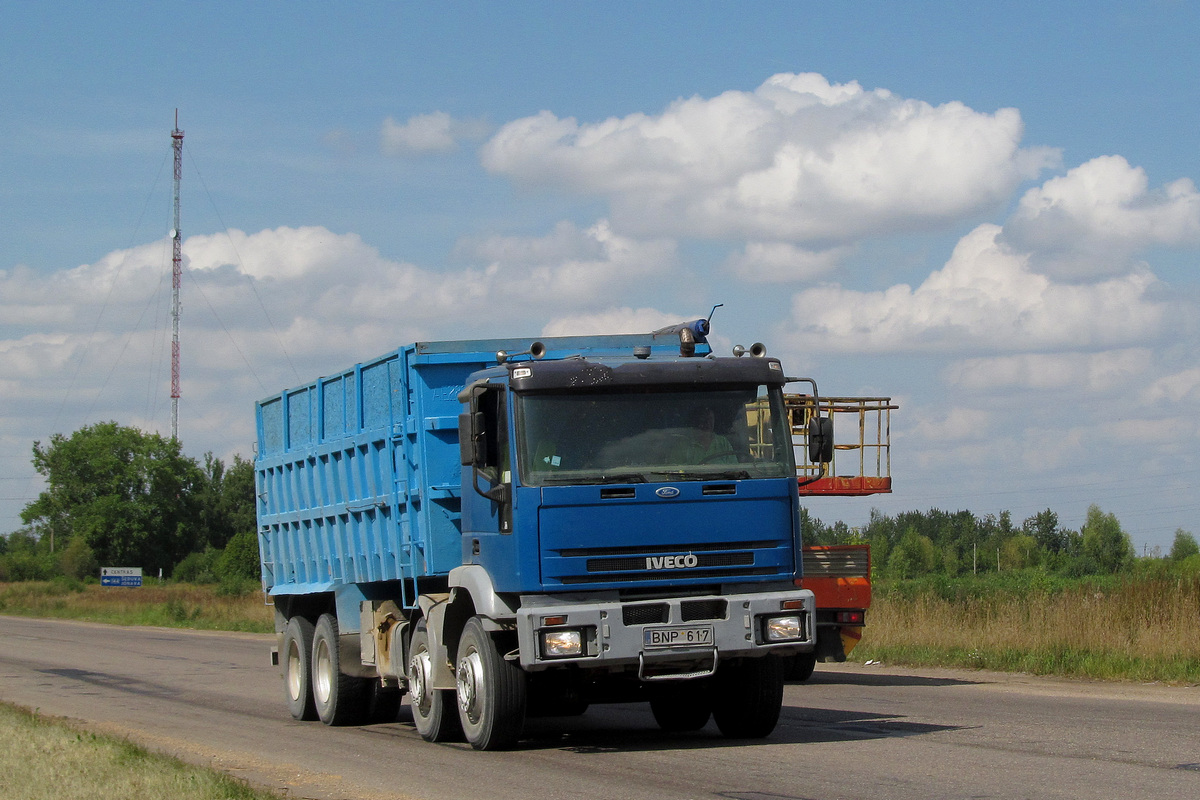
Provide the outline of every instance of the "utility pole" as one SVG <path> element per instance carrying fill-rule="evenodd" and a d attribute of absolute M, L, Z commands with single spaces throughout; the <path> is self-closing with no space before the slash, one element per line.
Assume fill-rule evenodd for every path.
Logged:
<path fill-rule="evenodd" d="M 172 400 L 171 423 L 171 436 L 173 441 L 178 441 L 178 407 L 180 395 L 180 345 L 179 341 L 180 293 L 182 270 L 182 255 L 181 250 L 182 234 L 180 228 L 180 185 L 182 170 L 182 151 L 184 132 L 178 128 L 178 109 L 175 111 L 175 127 L 171 133 L 174 157 L 173 206 L 173 227 L 170 233 L 173 251 L 172 262 L 172 351 L 171 396 Z"/>

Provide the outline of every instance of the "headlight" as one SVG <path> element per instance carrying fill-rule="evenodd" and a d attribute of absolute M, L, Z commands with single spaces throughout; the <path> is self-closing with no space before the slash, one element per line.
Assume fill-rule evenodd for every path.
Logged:
<path fill-rule="evenodd" d="M 799 615 L 789 615 L 765 618 L 764 627 L 764 642 L 780 642 L 804 639 L 803 618 Z"/>
<path fill-rule="evenodd" d="M 541 631 L 541 654 L 543 658 L 558 658 L 578 656 L 584 655 L 584 642 L 582 631 L 578 629 L 552 629 Z"/>

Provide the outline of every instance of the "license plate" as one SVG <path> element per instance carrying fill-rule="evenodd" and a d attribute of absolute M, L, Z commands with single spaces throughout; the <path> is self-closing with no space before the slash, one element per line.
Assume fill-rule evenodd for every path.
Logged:
<path fill-rule="evenodd" d="M 710 646 L 714 643 L 713 626 L 671 626 L 669 627 L 648 627 L 643 629 L 643 646 L 648 649 L 703 646 Z"/>

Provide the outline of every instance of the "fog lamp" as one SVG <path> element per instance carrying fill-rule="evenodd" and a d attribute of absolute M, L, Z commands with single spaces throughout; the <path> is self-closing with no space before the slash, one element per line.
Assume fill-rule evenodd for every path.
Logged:
<path fill-rule="evenodd" d="M 804 639 L 804 635 L 802 618 L 798 615 L 769 617 L 765 620 L 764 631 L 764 639 L 768 642 L 780 642 Z"/>
<path fill-rule="evenodd" d="M 541 631 L 541 655 L 545 658 L 560 658 L 584 655 L 582 630 L 576 629 L 552 629 Z"/>

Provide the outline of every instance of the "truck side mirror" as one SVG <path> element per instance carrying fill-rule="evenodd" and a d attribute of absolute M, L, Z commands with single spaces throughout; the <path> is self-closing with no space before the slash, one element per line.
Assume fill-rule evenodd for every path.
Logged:
<path fill-rule="evenodd" d="M 499 483 L 491 486 L 488 490 L 481 492 L 482 496 L 503 506 L 509 502 L 511 492 L 509 484 L 503 483 Z"/>
<path fill-rule="evenodd" d="M 809 461 L 813 463 L 828 463 L 832 461 L 834 452 L 834 439 L 833 420 L 828 417 L 813 416 L 809 421 L 807 428 L 808 454 Z"/>
<path fill-rule="evenodd" d="M 484 434 L 484 421 L 482 412 L 475 411 L 461 414 L 460 413 L 458 427 L 459 431 L 460 463 L 464 466 L 478 466 L 483 462 L 485 453 Z"/>

